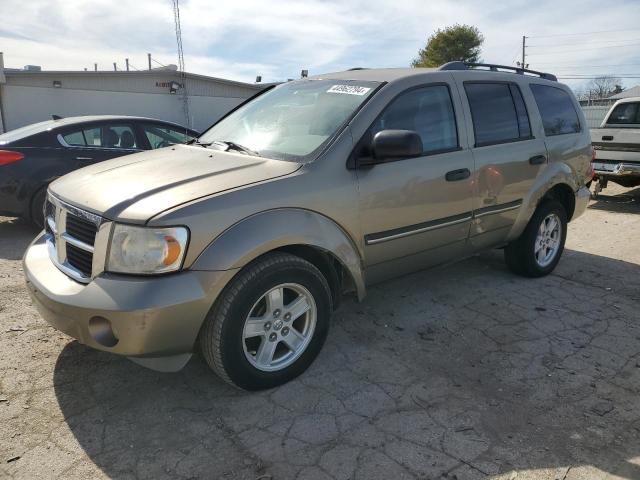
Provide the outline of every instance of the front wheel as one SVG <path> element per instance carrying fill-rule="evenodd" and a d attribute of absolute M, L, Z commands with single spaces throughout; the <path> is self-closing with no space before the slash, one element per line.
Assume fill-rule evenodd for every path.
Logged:
<path fill-rule="evenodd" d="M 563 251 L 567 232 L 567 214 L 562 204 L 552 199 L 539 205 L 521 236 L 506 247 L 504 251 L 507 266 L 515 273 L 529 277 L 539 277 L 544 276 L 552 272 L 559 261 Z"/>
<path fill-rule="evenodd" d="M 332 309 L 331 296 L 327 281 L 316 267 L 302 258 L 289 254 L 277 252 L 259 258 L 244 268 L 222 292 L 206 320 L 200 335 L 201 350 L 209 366 L 225 381 L 243 389 L 256 390 L 274 387 L 295 378 L 307 369 L 318 354 L 327 336 Z"/>

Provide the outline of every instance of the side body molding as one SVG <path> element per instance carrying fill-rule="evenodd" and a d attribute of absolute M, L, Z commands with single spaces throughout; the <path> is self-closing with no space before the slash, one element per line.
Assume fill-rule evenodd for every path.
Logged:
<path fill-rule="evenodd" d="M 294 245 L 304 245 L 313 247 L 333 255 L 349 273 L 357 291 L 358 298 L 362 300 L 365 295 L 365 282 L 361 259 L 355 244 L 340 226 L 325 216 L 309 210 L 294 208 L 280 208 L 257 213 L 244 219 L 227 229 L 209 244 L 192 265 L 192 270 L 227 270 L 240 268 L 259 256 L 277 248 Z"/>

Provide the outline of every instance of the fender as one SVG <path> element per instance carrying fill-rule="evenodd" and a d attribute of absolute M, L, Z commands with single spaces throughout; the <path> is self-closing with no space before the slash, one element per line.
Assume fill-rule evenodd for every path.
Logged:
<path fill-rule="evenodd" d="M 548 165 L 537 178 L 533 186 L 526 196 L 523 200 L 523 206 L 520 210 L 518 215 L 508 236 L 508 241 L 518 238 L 524 230 L 542 198 L 556 185 L 563 184 L 571 188 L 573 192 L 577 192 L 580 186 L 576 179 L 576 175 L 567 163 L 558 162 L 548 163 Z"/>
<path fill-rule="evenodd" d="M 209 244 L 193 263 L 191 270 L 226 270 L 242 268 L 248 263 L 263 254 L 281 247 L 295 245 L 307 245 L 329 253 L 338 260 L 349 273 L 357 291 L 358 300 L 362 300 L 365 295 L 365 284 L 361 258 L 355 244 L 340 226 L 325 216 L 310 210 L 295 208 L 280 208 L 261 212 L 244 219 L 227 229 Z"/>

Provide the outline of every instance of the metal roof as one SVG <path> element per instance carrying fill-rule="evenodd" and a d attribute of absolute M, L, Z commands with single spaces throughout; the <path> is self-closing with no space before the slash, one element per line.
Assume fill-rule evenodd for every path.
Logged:
<path fill-rule="evenodd" d="M 632 97 L 639 97 L 640 95 L 640 85 L 639 85 L 632 87 L 620 93 L 608 97 L 608 99 L 616 100 L 621 99 Z"/>
<path fill-rule="evenodd" d="M 138 76 L 148 76 L 155 77 L 164 76 L 173 78 L 181 76 L 179 71 L 158 69 L 146 70 L 115 71 L 103 70 L 93 71 L 89 70 L 85 71 L 61 70 L 45 70 L 37 71 L 10 69 L 5 68 L 4 73 L 6 77 L 23 77 L 58 76 L 71 76 L 94 77 L 102 76 L 111 77 Z M 225 79 L 204 75 L 185 72 L 184 75 L 189 79 L 194 79 L 243 87 L 260 90 L 269 84 L 261 83 L 255 84 Z"/>

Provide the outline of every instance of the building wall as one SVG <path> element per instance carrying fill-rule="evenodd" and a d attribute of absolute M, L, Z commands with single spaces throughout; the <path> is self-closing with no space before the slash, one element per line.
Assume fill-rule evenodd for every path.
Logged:
<path fill-rule="evenodd" d="M 95 114 L 132 115 L 155 118 L 184 125 L 185 119 L 181 95 L 161 95 L 149 93 L 116 92 L 17 86 L 13 85 L 3 85 L 1 91 L 5 124 L 5 131 L 48 119 L 54 114 L 64 117 Z M 192 128 L 201 132 L 232 108 L 240 103 L 245 99 L 236 97 L 221 97 L 189 96 L 189 110 Z"/>
<path fill-rule="evenodd" d="M 180 92 L 171 95 L 169 85 L 171 81 L 181 82 L 177 72 L 157 71 L 136 72 L 6 72 L 6 84 L 0 84 L 0 93 L 4 123 L 0 133 L 51 118 L 53 114 L 65 117 L 71 116 L 108 114 L 145 116 L 173 122 L 183 125 L 187 124 L 183 108 L 183 98 Z M 262 86 L 191 74 L 187 74 L 187 90 L 189 101 L 190 126 L 199 131 L 204 130 L 232 108 L 259 91 Z M 60 87 L 53 87 L 54 81 L 60 82 Z"/>

